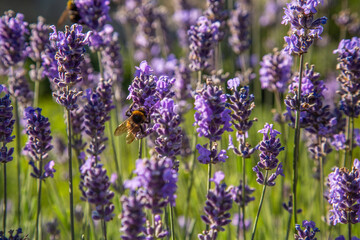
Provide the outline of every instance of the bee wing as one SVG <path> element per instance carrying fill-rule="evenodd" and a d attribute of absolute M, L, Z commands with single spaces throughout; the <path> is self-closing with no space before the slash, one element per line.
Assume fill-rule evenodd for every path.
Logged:
<path fill-rule="evenodd" d="M 126 120 L 119 125 L 115 130 L 114 135 L 117 136 L 118 136 L 128 131 L 127 124 L 129 119 Z"/>
<path fill-rule="evenodd" d="M 128 132 L 127 136 L 126 137 L 126 142 L 127 144 L 131 144 L 136 138 L 134 134 L 132 132 Z"/>
<path fill-rule="evenodd" d="M 57 26 L 58 28 L 62 26 L 68 17 L 69 15 L 69 10 L 67 7 L 62 13 L 57 23 Z"/>

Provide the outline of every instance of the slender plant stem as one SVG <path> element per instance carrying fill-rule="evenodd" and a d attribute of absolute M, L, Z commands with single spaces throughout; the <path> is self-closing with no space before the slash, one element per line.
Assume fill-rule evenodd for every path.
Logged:
<path fill-rule="evenodd" d="M 252 234 L 251 240 L 253 240 L 255 236 L 256 229 L 259 217 L 263 202 L 266 189 L 267 185 L 268 171 L 269 170 L 266 170 L 264 186 L 263 187 L 262 193 L 260 201 L 259 206 L 255 220 L 253 229 Z"/>
<path fill-rule="evenodd" d="M 211 187 L 211 179 L 210 181 L 211 177 L 212 167 L 212 165 L 211 161 L 208 165 L 208 179 L 207 190 L 207 194 L 208 194 Z M 206 225 L 206 229 L 208 232 L 209 228 L 209 226 L 207 223 Z M 210 146 L 212 145 L 211 143 Z"/>
<path fill-rule="evenodd" d="M 347 213 L 348 223 L 348 239 L 351 240 L 352 233 L 351 224 L 350 217 L 351 219 L 350 212 Z"/>
<path fill-rule="evenodd" d="M 289 236 L 291 223 L 292 217 L 292 213 L 290 213 L 289 216 L 287 227 L 286 237 L 285 240 L 288 240 Z"/>
<path fill-rule="evenodd" d="M 74 240 L 75 238 L 74 223 L 74 215 L 73 196 L 73 185 L 72 166 L 72 149 L 71 126 L 71 116 L 70 111 L 71 110 L 67 109 L 67 118 L 68 138 L 68 148 L 69 168 L 69 185 L 70 205 L 70 214 L 71 234 L 71 240 Z M 69 91 L 69 87 L 67 87 L 67 91 Z"/>
<path fill-rule="evenodd" d="M 324 201 L 324 166 L 324 158 L 321 156 L 320 158 L 319 156 L 320 174 L 320 201 L 321 215 L 325 217 L 323 218 L 326 218 L 326 213 Z M 322 137 L 318 136 L 318 143 L 320 147 L 321 145 L 321 138 Z M 321 223 L 322 227 L 324 227 L 323 220 Z"/>
<path fill-rule="evenodd" d="M 196 89 L 200 89 L 201 88 L 202 76 L 202 72 L 200 69 L 198 72 L 198 79 Z"/>
<path fill-rule="evenodd" d="M 138 158 L 141 159 L 142 157 L 142 143 L 143 139 L 141 138 L 139 141 L 139 147 Z"/>
<path fill-rule="evenodd" d="M 155 215 L 153 212 L 152 217 L 152 226 L 154 230 L 153 233 L 153 239 L 157 239 L 155 233 L 156 232 L 155 229 Z"/>
<path fill-rule="evenodd" d="M 105 240 L 107 240 L 107 233 L 106 226 L 106 222 L 103 218 L 102 220 L 102 224 L 103 228 L 102 226 L 103 231 L 103 235 Z"/>
<path fill-rule="evenodd" d="M 4 235 L 6 232 L 6 225 L 7 209 L 7 178 L 6 167 L 6 163 L 4 163 L 3 166 L 4 182 L 4 197 L 3 214 L 3 229 Z"/>
<path fill-rule="evenodd" d="M 114 139 L 112 125 L 112 119 L 110 119 L 109 122 L 109 130 L 110 140 L 112 145 L 113 153 L 115 164 L 115 166 L 119 181 L 119 185 L 122 186 L 122 178 L 120 170 L 119 162 L 117 157 L 115 141 Z"/>
<path fill-rule="evenodd" d="M 237 226 L 236 239 L 240 239 L 240 227 L 241 215 L 240 217 L 241 209 L 241 203 L 239 203 L 238 212 L 238 222 Z M 238 168 L 238 172 L 242 172 L 241 163 L 240 164 L 240 159 L 242 159 L 241 157 L 238 162 L 237 160 L 238 165 L 237 163 Z M 237 194 L 239 193 L 239 189 L 237 193 Z M 241 183 L 241 179 L 239 182 Z"/>
<path fill-rule="evenodd" d="M 346 129 L 345 138 L 348 142 L 350 139 L 350 118 L 349 115 L 346 119 Z M 348 162 L 347 164 L 348 156 L 348 152 L 350 148 L 350 144 L 349 143 L 349 148 L 346 148 L 344 152 L 343 159 L 343 165 L 344 167 L 347 166 Z"/>
<path fill-rule="evenodd" d="M 104 73 L 102 64 L 101 59 L 101 52 L 99 51 L 97 51 L 97 55 L 99 67 L 99 70 L 101 79 L 104 79 Z"/>
<path fill-rule="evenodd" d="M 303 66 L 304 58 L 302 53 L 300 56 L 299 81 L 297 97 L 297 101 L 298 101 L 297 105 L 296 114 L 295 126 L 294 147 L 293 169 L 293 208 L 294 222 L 296 225 L 297 221 L 297 195 L 296 191 L 297 187 L 298 171 L 297 164 L 299 157 L 300 134 L 300 111 L 301 105 L 300 107 L 301 96 L 302 78 Z"/>
<path fill-rule="evenodd" d="M 18 191 L 17 213 L 18 223 L 20 227 L 21 225 L 21 140 L 20 121 L 19 112 L 18 101 L 16 97 L 15 100 L 15 104 L 14 102 L 15 112 L 15 117 L 16 145 L 16 149 L 17 169 L 17 178 L 18 184 L 17 193 Z"/>
<path fill-rule="evenodd" d="M 36 240 L 38 240 L 39 238 L 40 232 L 41 225 L 39 219 L 40 221 L 41 203 L 41 199 L 42 181 L 42 177 L 41 179 L 42 173 L 43 163 L 42 154 L 40 154 L 39 165 L 40 177 L 38 180 L 38 197 L 37 208 L 36 225 Z M 42 239 L 41 237 L 40 238 L 41 239 Z"/>
<path fill-rule="evenodd" d="M 187 232 L 188 221 L 189 215 L 189 211 L 191 192 L 193 184 L 193 175 L 195 167 L 196 153 L 197 136 L 198 136 L 196 132 L 194 133 L 193 144 L 192 148 L 193 150 L 193 158 L 192 158 L 190 174 L 189 185 L 187 192 L 187 195 L 185 209 L 185 222 L 184 231 L 185 231 L 184 235 L 186 238 Z"/>
<path fill-rule="evenodd" d="M 350 118 L 350 134 L 349 139 L 350 137 L 349 146 L 350 144 L 349 149 L 349 159 L 350 157 L 349 162 L 348 169 L 350 170 L 352 165 L 353 157 L 353 148 L 354 142 L 353 144 L 354 140 L 354 118 L 352 115 Z"/>
<path fill-rule="evenodd" d="M 242 211 L 242 220 L 243 236 L 243 240 L 246 240 L 245 221 L 245 189 L 245 185 L 246 181 L 245 176 L 245 159 L 246 158 L 242 157 L 242 201 L 241 205 Z"/>
<path fill-rule="evenodd" d="M 42 79 L 35 79 L 34 93 L 34 97 L 33 108 L 38 107 L 39 97 L 39 92 L 40 80 Z M 37 75 L 38 70 L 40 67 L 40 62 L 38 61 L 36 61 L 36 67 L 35 71 Z"/>
<path fill-rule="evenodd" d="M 170 216 L 170 220 L 171 232 L 171 239 L 174 240 L 175 240 L 175 233 L 174 224 L 174 220 L 173 205 L 172 207 L 169 203 Z"/>

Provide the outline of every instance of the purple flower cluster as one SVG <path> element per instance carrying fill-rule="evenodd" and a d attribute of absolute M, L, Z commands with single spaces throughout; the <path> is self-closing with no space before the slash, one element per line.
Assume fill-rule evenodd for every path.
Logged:
<path fill-rule="evenodd" d="M 146 240 L 154 240 L 163 238 L 169 235 L 169 232 L 164 228 L 163 223 L 161 220 L 161 216 L 159 215 L 155 215 L 154 220 L 155 220 L 154 225 L 153 227 L 148 220 L 147 222 L 146 220 L 146 231 L 145 229 Z"/>
<path fill-rule="evenodd" d="M 351 39 L 345 39 L 341 41 L 337 49 L 332 52 L 338 54 L 338 63 L 337 69 L 341 70 L 341 73 L 337 79 L 341 84 L 341 89 L 339 92 L 341 97 L 340 104 L 340 108 L 347 116 L 354 117 L 358 117 L 360 113 L 360 94 L 359 90 L 360 86 L 360 38 L 354 37 Z"/>
<path fill-rule="evenodd" d="M 208 225 L 209 225 L 211 230 L 215 232 L 225 231 L 224 226 L 230 223 L 231 219 L 230 220 L 231 215 L 229 212 L 232 207 L 233 200 L 232 195 L 232 187 L 227 188 L 227 186 L 225 183 L 221 183 L 225 176 L 223 172 L 219 171 L 214 173 L 214 177 L 210 180 L 215 183 L 215 189 L 210 189 L 207 195 L 206 206 L 204 207 L 204 211 L 206 215 L 201 216 L 202 220 Z M 199 233 L 199 239 L 202 239 Z"/>
<path fill-rule="evenodd" d="M 176 80 L 175 80 L 173 89 L 175 94 L 175 98 L 179 106 L 179 110 L 181 114 L 181 115 L 188 111 L 191 107 L 189 103 L 188 105 L 187 99 L 188 101 L 191 97 L 191 72 L 187 65 L 185 61 L 185 59 L 180 59 L 179 63 L 178 64 L 175 69 L 175 74 L 174 76 Z"/>
<path fill-rule="evenodd" d="M 6 163 L 12 161 L 13 158 L 12 155 L 14 151 L 14 148 L 7 149 L 6 145 L 11 142 L 12 142 L 15 137 L 12 133 L 15 121 L 13 118 L 13 114 L 12 112 L 13 108 L 11 105 L 10 95 L 6 92 L 6 90 L 3 85 L 0 85 L 0 94 L 4 91 L 6 96 L 0 97 L 0 140 L 1 144 L 0 153 L 0 162 L 5 164 Z"/>
<path fill-rule="evenodd" d="M 16 68 L 10 75 L 8 79 L 9 91 L 12 96 L 18 101 L 19 106 L 22 110 L 32 105 L 33 101 L 34 95 L 33 91 L 31 91 L 30 86 L 26 78 L 25 79 L 26 71 L 21 66 L 20 68 Z"/>
<path fill-rule="evenodd" d="M 254 101 L 254 95 L 249 93 L 249 87 L 247 86 L 241 88 L 237 90 L 240 85 L 240 78 L 229 79 L 227 83 L 228 87 L 232 92 L 232 95 L 228 96 L 229 100 L 228 107 L 232 110 L 231 117 L 231 121 L 234 126 L 236 130 L 236 137 L 240 147 L 236 148 L 233 144 L 232 138 L 229 134 L 229 145 L 228 149 L 233 149 L 234 153 L 245 158 L 249 158 L 252 153 L 257 149 L 252 147 L 246 142 L 247 133 L 253 124 L 254 121 L 257 121 L 257 119 L 250 120 L 249 118 L 252 111 L 255 106 Z"/>
<path fill-rule="evenodd" d="M 164 207 L 169 203 L 173 206 L 175 206 L 175 201 L 176 197 L 175 193 L 177 188 L 176 182 L 177 183 L 178 174 L 173 168 L 173 161 L 169 158 L 157 158 L 154 156 L 150 159 L 138 159 L 136 162 L 136 170 L 133 172 L 137 174 L 137 176 L 131 180 L 125 181 L 124 186 L 133 190 L 139 188 L 138 192 L 139 196 L 143 197 L 144 201 L 144 206 L 149 209 L 150 209 L 153 214 L 161 214 Z"/>
<path fill-rule="evenodd" d="M 114 196 L 113 192 L 109 190 L 110 185 L 109 178 L 106 174 L 106 170 L 102 164 L 96 164 L 94 157 L 89 157 L 87 161 L 80 167 L 81 175 L 80 189 L 83 195 L 82 199 L 87 201 L 92 204 L 96 205 L 96 210 L 92 214 L 92 219 L 97 220 L 103 219 L 104 221 L 108 221 L 112 220 L 113 216 L 114 206 L 111 202 L 111 200 Z"/>
<path fill-rule="evenodd" d="M 282 51 L 279 52 L 277 49 L 274 49 L 272 54 L 270 53 L 265 55 L 260 63 L 261 67 L 259 71 L 261 85 L 262 89 L 266 89 L 269 91 L 274 92 L 276 91 L 280 93 L 284 93 L 287 88 L 287 85 L 291 76 L 291 68 L 293 63 L 292 61 L 292 57 L 286 53 Z"/>
<path fill-rule="evenodd" d="M 265 123 L 264 129 L 259 130 L 258 132 L 263 134 L 263 140 L 259 144 L 260 156 L 259 154 L 260 159 L 256 166 L 253 169 L 254 172 L 256 172 L 257 177 L 256 181 L 260 184 L 271 186 L 275 186 L 275 181 L 278 175 L 284 176 L 282 167 L 282 163 L 278 164 L 280 162 L 277 158 L 278 154 L 285 148 L 281 146 L 280 139 L 275 137 L 281 133 L 274 129 L 272 124 Z M 267 171 L 272 170 L 276 168 L 276 172 L 272 174 L 266 180 L 263 174 L 259 169 L 259 168 L 263 169 Z"/>
<path fill-rule="evenodd" d="M 214 23 L 214 22 L 218 22 L 220 23 L 218 41 L 224 40 L 223 39 L 225 35 L 226 25 L 226 20 L 228 19 L 229 15 L 227 8 L 226 10 L 225 1 L 223 0 L 207 0 L 207 8 L 204 13 L 205 16 Z"/>
<path fill-rule="evenodd" d="M 331 215 L 329 221 L 334 225 L 341 223 L 345 224 L 349 223 L 354 224 L 360 222 L 360 161 L 357 159 L 355 159 L 351 171 L 345 168 L 335 168 L 333 172 L 329 174 L 328 179 L 330 188 L 328 201 L 334 209 L 330 210 Z"/>
<path fill-rule="evenodd" d="M 320 231 L 315 225 L 315 222 L 311 221 L 304 220 L 302 223 L 302 227 L 306 229 L 304 230 L 302 230 L 299 224 L 296 224 L 295 227 L 296 231 L 297 229 L 297 234 L 294 236 L 296 240 L 315 240 L 317 239 L 315 236 L 317 232 L 321 232 Z"/>
<path fill-rule="evenodd" d="M 74 90 L 69 90 L 71 87 L 82 80 L 80 65 L 84 58 L 85 47 L 89 42 L 89 37 L 91 32 L 84 34 L 82 32 L 82 25 L 73 24 L 71 27 L 65 26 L 65 32 L 57 32 L 55 26 L 51 26 L 54 32 L 50 34 L 50 41 L 55 42 L 57 50 L 55 57 L 57 61 L 58 65 L 58 77 L 54 78 L 54 83 L 58 86 L 59 90 L 57 93 L 54 93 L 58 103 L 64 106 L 69 110 L 73 110 L 78 107 L 76 103 L 77 98 L 80 93 Z"/>
<path fill-rule="evenodd" d="M 78 108 L 70 112 L 71 116 L 72 137 L 72 146 L 75 150 L 77 155 L 81 152 L 82 152 L 85 147 L 87 143 L 83 141 L 83 132 L 84 134 L 86 128 L 85 125 L 84 111 L 84 107 L 80 106 Z"/>
<path fill-rule="evenodd" d="M 45 24 L 45 20 L 42 16 L 38 17 L 38 22 L 33 24 L 30 24 L 31 33 L 29 46 L 27 50 L 29 53 L 29 57 L 35 62 L 40 62 L 42 58 L 42 54 L 44 53 L 46 47 L 49 43 L 49 34 L 50 32 L 49 25 Z M 39 80 L 42 78 L 31 78 L 34 80 Z"/>
<path fill-rule="evenodd" d="M 48 177 L 53 177 L 54 168 L 55 162 L 53 161 L 48 162 L 44 167 L 44 173 L 42 173 L 42 169 L 38 169 L 35 165 L 34 161 L 41 161 L 40 166 L 42 166 L 42 162 L 47 158 L 49 151 L 54 147 L 51 143 L 52 138 L 51 133 L 49 119 L 45 117 L 41 114 L 42 109 L 38 108 L 29 107 L 25 109 L 24 118 L 27 122 L 26 133 L 29 137 L 27 142 L 24 148 L 24 150 L 32 159 L 29 164 L 32 166 L 34 172 L 30 175 L 36 178 L 44 179 Z"/>
<path fill-rule="evenodd" d="M 14 234 L 14 230 L 9 230 L 9 236 L 8 238 L 6 237 L 4 232 L 2 231 L 0 231 L 0 239 L 3 240 L 28 240 L 27 235 L 23 237 L 21 236 L 22 234 L 23 233 L 21 228 L 18 228 L 15 235 L 12 234 Z"/>
<path fill-rule="evenodd" d="M 212 56 L 215 44 L 218 42 L 219 36 L 219 31 L 220 23 L 216 22 L 212 23 L 207 17 L 203 16 L 198 18 L 196 25 L 192 25 L 188 31 L 188 33 L 190 44 L 190 51 L 189 58 L 190 62 L 191 62 L 189 66 L 192 71 L 201 71 L 209 67 L 208 59 Z"/>
<path fill-rule="evenodd" d="M 121 223 L 122 226 L 120 230 L 124 234 L 120 237 L 125 240 L 142 240 L 146 238 L 140 233 L 145 232 L 145 227 L 144 227 L 146 220 L 145 214 L 143 210 L 143 205 L 140 198 L 136 196 L 135 192 L 131 192 L 129 197 L 125 196 L 122 196 L 121 201 L 122 204 Z"/>
<path fill-rule="evenodd" d="M 238 186 L 232 188 L 231 191 L 232 197 L 234 202 L 241 206 L 244 204 L 245 206 L 250 202 L 255 200 L 255 197 L 250 196 L 255 190 L 255 189 L 250 187 L 247 185 L 245 185 L 245 197 L 243 200 L 242 188 L 243 184 L 241 180 L 240 183 Z"/>
<path fill-rule="evenodd" d="M 155 150 L 163 157 L 167 157 L 175 160 L 175 156 L 180 153 L 180 149 L 182 145 L 182 130 L 180 126 L 180 117 L 177 112 L 177 106 L 172 99 L 168 98 L 164 98 L 160 103 L 159 108 L 157 108 L 155 113 L 151 116 L 154 120 L 154 124 L 153 129 L 157 134 L 157 138 L 155 141 Z"/>
<path fill-rule="evenodd" d="M 355 36 L 359 34 L 360 32 L 360 19 L 357 12 L 351 12 L 350 9 L 347 9 L 340 11 L 339 14 L 333 16 L 334 19 L 336 24 L 341 28 L 345 29 L 351 34 Z"/>
<path fill-rule="evenodd" d="M 14 11 L 8 10 L 0 19 L 0 65 L 4 65 L 4 67 L 8 67 L 16 65 L 16 64 L 25 60 L 28 54 L 26 50 L 27 46 L 26 40 L 26 36 L 29 32 L 27 28 L 28 23 L 24 21 L 24 15 L 20 13 L 16 14 L 16 16 Z"/>
<path fill-rule="evenodd" d="M 87 152 L 93 156 L 97 161 L 97 157 L 104 151 L 105 147 L 105 142 L 107 141 L 107 137 L 104 136 L 105 122 L 110 118 L 106 108 L 106 106 L 102 100 L 98 92 L 93 92 L 90 88 L 86 92 L 87 103 L 84 107 L 84 118 L 85 132 L 91 139 L 88 147 Z"/>
<path fill-rule="evenodd" d="M 228 41 L 233 50 L 236 54 L 240 54 L 249 48 L 251 42 L 250 35 L 251 18 L 250 11 L 250 6 L 244 1 L 240 1 L 242 2 L 237 2 L 235 10 L 231 11 L 230 17 L 228 21 L 228 25 L 230 29 L 230 36 Z"/>
<path fill-rule="evenodd" d="M 74 2 L 78 10 L 80 17 L 79 23 L 84 25 L 88 27 L 93 30 L 100 30 L 106 23 L 110 21 L 109 11 L 110 9 L 110 5 L 109 7 L 110 1 L 108 0 L 79 0 Z"/>
<path fill-rule="evenodd" d="M 231 132 L 231 115 L 230 117 L 231 110 L 226 108 L 226 104 L 227 98 L 220 87 L 214 85 L 210 81 L 199 91 L 195 97 L 195 105 L 194 109 L 197 111 L 194 116 L 195 120 L 194 125 L 197 125 L 198 137 L 207 137 L 210 141 L 209 151 L 207 148 L 207 144 L 203 146 L 199 144 L 195 147 L 198 149 L 200 155 L 198 159 L 202 164 L 216 163 L 220 161 L 224 162 L 227 157 L 225 150 L 221 150 L 218 154 L 216 141 L 222 140 L 221 139 L 222 134 L 226 131 Z"/>
<path fill-rule="evenodd" d="M 284 10 L 285 15 L 283 16 L 283 20 L 281 23 L 286 25 L 289 24 L 291 25 L 291 37 L 287 36 L 284 38 L 287 45 L 284 50 L 291 54 L 302 55 L 300 54 L 306 53 L 308 49 L 316 39 L 321 39 L 320 35 L 323 31 L 323 27 L 321 25 L 327 23 L 327 17 L 322 17 L 314 20 L 314 15 L 317 11 L 316 12 L 316 7 L 320 4 L 321 0 L 292 0 L 292 2 L 287 4 L 287 6 Z"/>
<path fill-rule="evenodd" d="M 187 35 L 187 31 L 190 27 L 192 25 L 196 24 L 196 20 L 200 17 L 202 13 L 200 9 L 196 8 L 189 8 L 191 7 L 187 5 L 189 4 L 181 4 L 186 6 L 181 6 L 177 7 L 175 12 L 174 13 L 173 17 L 174 21 L 178 24 L 177 35 L 179 40 L 179 44 L 183 47 L 188 47 L 189 45 L 189 40 Z M 180 1 L 183 2 L 185 1 Z"/>

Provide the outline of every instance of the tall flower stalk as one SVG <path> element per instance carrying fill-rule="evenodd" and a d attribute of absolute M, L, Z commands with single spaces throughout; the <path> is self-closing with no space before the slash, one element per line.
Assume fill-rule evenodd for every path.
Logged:
<path fill-rule="evenodd" d="M 251 239 L 253 240 L 255 236 L 257 224 L 262 206 L 265 194 L 266 188 L 268 186 L 270 187 L 275 185 L 276 178 L 280 175 L 284 177 L 282 166 L 277 157 L 280 152 L 284 150 L 284 147 L 281 147 L 280 139 L 275 137 L 281 133 L 274 129 L 273 130 L 273 125 L 266 123 L 263 129 L 259 130 L 258 132 L 263 134 L 263 140 L 259 144 L 260 156 L 259 154 L 260 160 L 257 164 L 253 169 L 257 176 L 256 180 L 259 184 L 263 185 L 263 188 L 258 210 L 257 213 L 252 232 L 252 236 Z M 269 171 L 273 170 L 276 169 L 275 173 L 272 173 L 269 177 Z M 265 170 L 265 176 L 260 170 L 261 169 Z"/>
<path fill-rule="evenodd" d="M 55 26 L 51 26 L 54 32 L 50 34 L 50 41 L 54 42 L 57 50 L 55 55 L 58 65 L 58 77 L 54 78 L 53 81 L 57 86 L 57 92 L 53 94 L 59 104 L 64 106 L 67 112 L 68 149 L 69 167 L 69 183 L 70 205 L 71 238 L 73 240 L 75 239 L 74 219 L 73 192 L 72 165 L 72 153 L 71 122 L 71 111 L 72 111 L 78 108 L 77 101 L 77 97 L 82 93 L 78 91 L 71 89 L 74 85 L 82 80 L 80 65 L 84 58 L 85 47 L 89 42 L 90 32 L 83 34 L 81 25 L 74 24 L 70 27 L 65 25 L 65 32 L 57 32 Z"/>
<path fill-rule="evenodd" d="M 295 223 L 297 223 L 297 216 L 296 212 L 297 206 L 297 189 L 298 169 L 297 164 L 299 159 L 300 139 L 300 115 L 301 87 L 303 71 L 304 55 L 308 50 L 308 49 L 316 39 L 321 39 L 320 35 L 323 31 L 323 27 L 320 25 L 326 23 L 327 19 L 325 16 L 314 20 L 314 14 L 317 12 L 315 8 L 322 2 L 319 0 L 292 0 L 292 2 L 287 4 L 286 8 L 284 8 L 284 14 L 282 24 L 291 24 L 290 36 L 285 36 L 284 38 L 287 45 L 284 50 L 290 54 L 298 55 L 300 59 L 299 68 L 299 84 L 297 93 L 296 114 L 295 125 L 294 146 L 293 169 L 293 190 L 294 210 L 293 214 Z"/>
<path fill-rule="evenodd" d="M 50 176 L 53 177 L 54 168 L 54 161 L 51 161 L 44 165 L 44 161 L 47 157 L 49 152 L 53 147 L 51 143 L 52 136 L 51 138 L 50 124 L 47 118 L 41 115 L 41 108 L 36 108 L 28 107 L 25 111 L 25 119 L 27 122 L 27 126 L 26 133 L 29 137 L 28 141 L 24 149 L 27 153 L 32 159 L 29 164 L 32 166 L 33 170 L 31 176 L 38 179 L 38 191 L 37 208 L 35 232 L 35 239 L 38 240 L 41 235 L 41 225 L 40 221 L 41 205 L 42 181 L 45 181 L 46 178 Z M 38 161 L 38 166 L 35 166 L 35 161 Z"/>

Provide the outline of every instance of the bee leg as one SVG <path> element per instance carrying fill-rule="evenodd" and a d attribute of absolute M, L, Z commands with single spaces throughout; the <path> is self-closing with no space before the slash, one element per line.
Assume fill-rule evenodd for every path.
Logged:
<path fill-rule="evenodd" d="M 129 107 L 125 114 L 126 116 L 130 117 L 131 116 L 132 108 L 134 104 L 134 101 Z"/>

